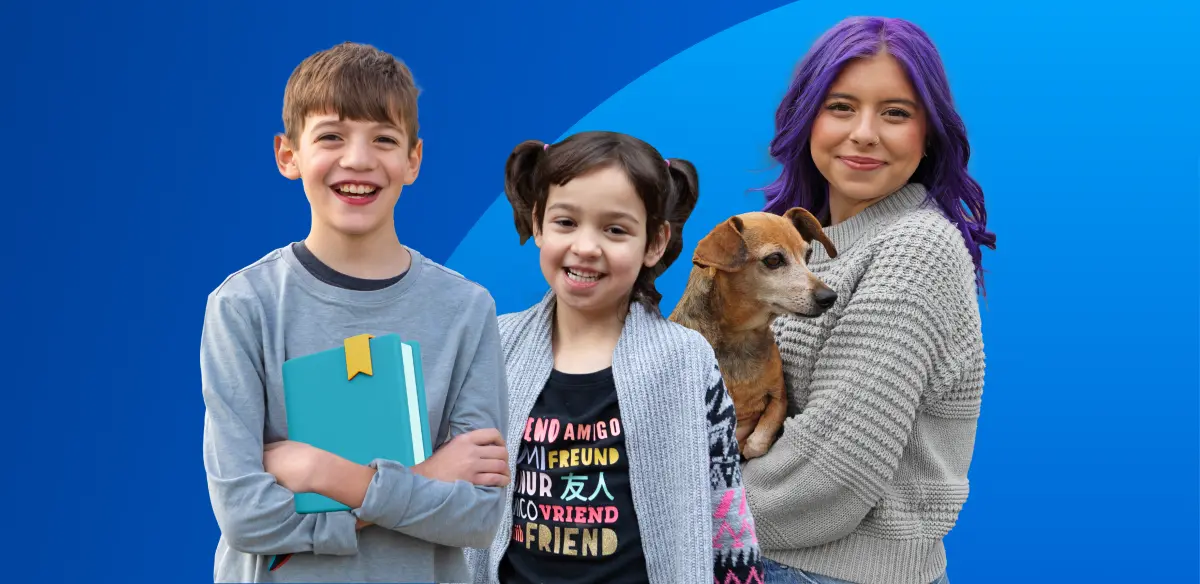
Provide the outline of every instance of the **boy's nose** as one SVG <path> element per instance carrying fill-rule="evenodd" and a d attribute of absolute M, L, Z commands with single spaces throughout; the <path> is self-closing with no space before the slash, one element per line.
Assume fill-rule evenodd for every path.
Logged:
<path fill-rule="evenodd" d="M 368 170 L 372 168 L 374 159 L 368 148 L 360 145 L 348 144 L 341 158 L 341 165 L 345 168 L 355 170 Z"/>

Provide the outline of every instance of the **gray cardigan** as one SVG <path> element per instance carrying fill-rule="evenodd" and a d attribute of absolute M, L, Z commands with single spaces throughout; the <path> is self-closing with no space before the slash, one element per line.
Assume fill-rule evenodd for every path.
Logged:
<path fill-rule="evenodd" d="M 723 582 L 725 572 L 762 574 L 753 520 L 743 493 L 735 438 L 733 405 L 722 384 L 713 349 L 700 334 L 671 322 L 633 302 L 613 356 L 613 371 L 626 435 L 631 487 L 651 583 L 712 583 L 715 573 Z M 500 316 L 499 321 L 509 387 L 509 425 L 506 436 L 511 472 L 516 476 L 515 463 L 525 421 L 553 369 L 551 343 L 555 296 L 550 291 L 540 303 L 524 311 Z M 489 550 L 470 549 L 466 551 L 477 584 L 495 584 L 500 560 L 510 542 L 512 526 L 511 509 L 513 482 L 507 491 L 504 519 Z"/>

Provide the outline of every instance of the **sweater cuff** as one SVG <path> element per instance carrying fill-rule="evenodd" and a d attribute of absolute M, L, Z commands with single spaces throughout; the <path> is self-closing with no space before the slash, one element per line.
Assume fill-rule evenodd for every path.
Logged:
<path fill-rule="evenodd" d="M 357 534 L 356 525 L 357 521 L 354 515 L 345 511 L 326 513 L 319 515 L 314 528 L 313 551 L 314 555 L 327 555 L 344 556 L 355 555 L 357 551 Z"/>
<path fill-rule="evenodd" d="M 354 511 L 354 515 L 367 522 L 389 529 L 393 529 L 404 521 L 410 507 L 413 483 L 413 476 L 409 468 L 392 461 L 377 459 L 367 465 L 376 470 L 366 492 L 362 506 Z"/>

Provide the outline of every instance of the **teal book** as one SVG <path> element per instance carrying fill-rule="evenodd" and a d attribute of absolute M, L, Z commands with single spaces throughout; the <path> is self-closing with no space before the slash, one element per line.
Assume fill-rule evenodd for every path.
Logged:
<path fill-rule="evenodd" d="M 343 346 L 285 361 L 283 371 L 286 415 L 289 439 L 322 449 L 364 466 L 376 459 L 389 459 L 411 467 L 427 459 L 432 453 L 419 342 L 403 341 L 396 333 L 377 337 L 360 335 L 346 339 Z M 302 514 L 350 510 L 347 506 L 317 493 L 297 493 L 294 498 L 296 511 Z"/>

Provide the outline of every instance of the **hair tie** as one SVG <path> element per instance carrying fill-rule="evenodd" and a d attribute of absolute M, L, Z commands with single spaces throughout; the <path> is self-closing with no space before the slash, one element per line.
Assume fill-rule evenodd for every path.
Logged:
<path fill-rule="evenodd" d="M 668 167 L 670 166 L 670 162 L 669 159 L 666 159 L 665 162 L 666 162 L 666 166 Z"/>
<path fill-rule="evenodd" d="M 544 151 L 547 151 L 549 147 L 549 146 L 548 142 L 547 144 L 544 144 Z"/>

